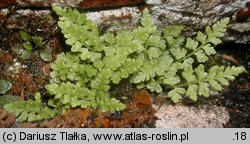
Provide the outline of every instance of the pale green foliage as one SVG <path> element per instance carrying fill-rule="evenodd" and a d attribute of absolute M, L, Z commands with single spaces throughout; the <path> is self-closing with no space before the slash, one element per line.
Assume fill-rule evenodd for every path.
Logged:
<path fill-rule="evenodd" d="M 133 49 L 127 49 L 130 43 L 126 43 L 122 40 L 129 37 L 130 33 L 125 31 L 117 34 L 116 38 L 111 34 L 107 34 L 100 38 L 97 27 L 89 20 L 87 19 L 85 14 L 81 14 L 77 11 L 69 8 L 64 8 L 64 9 L 54 6 L 53 10 L 60 16 L 58 24 L 62 31 L 66 39 L 66 44 L 71 45 L 71 52 L 60 54 L 55 62 L 52 66 L 53 71 L 51 74 L 51 83 L 45 87 L 51 95 L 56 95 L 51 99 L 49 101 L 49 105 L 57 107 L 67 108 L 72 107 L 81 107 L 85 108 L 87 107 L 100 108 L 104 111 L 110 111 L 112 112 L 122 110 L 126 106 L 114 98 L 110 98 L 108 91 L 110 88 L 109 84 L 112 82 L 117 83 L 123 78 L 128 78 L 129 73 L 133 72 L 133 68 L 122 71 L 118 70 L 121 66 L 125 65 L 137 67 L 134 61 L 127 59 L 128 54 L 134 51 Z M 134 43 L 135 47 L 138 44 Z M 117 49 L 118 46 L 122 49 Z M 112 44 L 116 41 L 115 45 Z"/>
<path fill-rule="evenodd" d="M 59 55 L 56 61 L 52 66 L 53 71 L 51 74 L 51 84 L 46 87 L 49 92 L 56 97 L 50 100 L 57 105 L 64 105 L 73 107 L 77 106 L 86 107 L 90 106 L 95 108 L 100 107 L 101 109 L 111 111 L 124 109 L 125 107 L 116 100 L 111 99 L 108 92 L 110 88 L 110 83 L 119 84 L 121 79 L 129 79 L 130 82 L 136 84 L 137 88 L 146 88 L 153 92 L 160 93 L 166 89 L 170 89 L 168 95 L 174 102 L 178 102 L 184 95 L 193 100 L 197 100 L 199 95 L 209 97 L 210 90 L 219 91 L 223 88 L 221 87 L 229 84 L 229 80 L 246 70 L 242 67 L 226 67 L 228 68 L 214 66 L 207 73 L 202 64 L 195 68 L 191 67 L 193 63 L 203 63 L 209 60 L 209 56 L 216 53 L 214 46 L 222 42 L 220 38 L 224 36 L 229 19 L 226 18 L 216 23 L 211 27 L 206 28 L 205 33 L 199 32 L 195 39 L 182 37 L 181 33 L 184 27 L 180 26 L 167 27 L 162 32 L 157 30 L 147 9 L 144 10 L 141 20 L 141 25 L 136 29 L 132 31 L 121 30 L 115 34 L 109 33 L 100 36 L 97 28 L 91 21 L 87 19 L 85 14 L 81 14 L 77 11 L 69 8 L 62 8 L 54 6 L 53 9 L 60 17 L 58 23 L 66 39 L 66 43 L 71 46 L 71 52 Z"/>
<path fill-rule="evenodd" d="M 53 5 L 53 10 L 59 17 L 58 24 L 66 40 L 66 44 L 71 45 L 71 51 L 59 54 L 56 60 L 51 66 L 52 70 L 50 83 L 45 87 L 51 96 L 47 105 L 62 113 L 65 109 L 72 107 L 78 107 L 87 108 L 85 107 L 99 108 L 105 111 L 115 112 L 125 109 L 125 105 L 120 102 L 111 96 L 109 92 L 111 84 L 119 84 L 122 79 L 127 79 L 139 89 L 144 88 L 156 93 L 167 92 L 173 102 L 177 102 L 185 96 L 195 101 L 201 96 L 209 97 L 210 91 L 221 91 L 223 86 L 229 86 L 229 80 L 233 80 L 236 76 L 245 71 L 245 68 L 241 66 L 237 67 L 233 66 L 229 67 L 219 66 L 213 66 L 206 72 L 203 63 L 209 60 L 210 55 L 216 54 L 214 46 L 222 42 L 220 38 L 224 36 L 229 19 L 227 18 L 220 20 L 211 27 L 206 28 L 205 33 L 198 32 L 196 38 L 186 38 L 180 35 L 185 27 L 181 26 L 166 27 L 162 32 L 157 29 L 153 22 L 149 13 L 148 9 L 144 9 L 141 20 L 141 25 L 132 31 L 122 30 L 115 33 L 107 33 L 100 36 L 97 28 L 91 21 L 87 19 L 86 15 L 70 8 L 61 8 Z M 16 114 L 25 113 L 21 115 L 21 120 L 25 120 L 22 115 L 26 116 L 30 111 L 14 107 L 6 106 L 6 108 L 17 110 Z M 35 103 L 39 110 L 43 111 L 36 101 L 29 100 L 28 103 Z M 33 115 L 38 113 L 31 110 Z M 37 43 L 42 40 L 36 39 Z"/>
<path fill-rule="evenodd" d="M 216 91 L 220 91 L 222 90 L 222 86 L 228 86 L 229 84 L 229 80 L 234 80 L 235 76 L 245 71 L 245 67 L 236 67 L 234 66 L 225 68 L 224 66 L 217 66 L 217 65 L 210 68 L 208 73 L 204 71 L 204 67 L 201 63 L 198 67 L 193 70 L 191 66 L 189 66 L 183 71 L 182 76 L 186 79 L 187 83 L 185 85 L 189 87 L 186 91 L 186 96 L 193 100 L 197 100 L 197 96 L 200 95 L 207 97 L 209 96 L 210 89 L 211 90 Z"/>
<path fill-rule="evenodd" d="M 57 111 L 56 109 L 52 109 L 48 107 L 43 107 L 43 105 L 41 103 L 41 97 L 40 93 L 36 93 L 34 101 L 30 99 L 26 101 L 22 100 L 17 101 L 13 103 L 6 104 L 4 107 L 4 109 L 10 112 L 14 112 L 15 114 L 21 122 L 25 121 L 29 121 L 30 122 L 35 121 L 52 118 L 52 117 L 56 116 L 58 112 Z"/>

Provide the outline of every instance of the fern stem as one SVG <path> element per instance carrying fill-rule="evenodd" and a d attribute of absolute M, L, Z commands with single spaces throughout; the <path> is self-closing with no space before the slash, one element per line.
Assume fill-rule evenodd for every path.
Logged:
<path fill-rule="evenodd" d="M 186 82 L 188 83 L 182 83 L 174 85 L 174 87 L 183 87 L 195 84 L 197 84 L 197 82 L 190 83 Z"/>
<path fill-rule="evenodd" d="M 187 59 L 193 55 L 197 52 L 204 47 L 207 42 L 207 41 L 203 43 L 202 43 L 198 48 L 190 53 L 184 57 L 176 61 L 181 62 L 182 62 Z"/>

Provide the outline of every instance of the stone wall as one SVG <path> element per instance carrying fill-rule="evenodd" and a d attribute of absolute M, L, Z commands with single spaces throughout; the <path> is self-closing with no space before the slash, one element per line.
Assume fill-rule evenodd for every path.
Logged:
<path fill-rule="evenodd" d="M 198 30 L 203 30 L 207 26 L 224 17 L 231 17 L 230 24 L 224 40 L 232 42 L 245 44 L 250 43 L 250 18 L 249 20 L 250 12 L 250 0 L 175 0 L 132 0 L 84 0 L 80 1 L 76 0 L 0 0 L 0 6 L 1 10 L 0 15 L 0 20 L 2 23 L 1 15 L 5 14 L 11 7 L 16 9 L 17 11 L 23 9 L 32 9 L 34 12 L 45 9 L 50 10 L 50 6 L 54 4 L 62 6 L 69 6 L 87 10 L 89 18 L 93 20 L 104 30 L 113 30 L 123 28 L 132 29 L 137 23 L 140 17 L 141 8 L 147 7 L 149 8 L 153 16 L 155 22 L 160 29 L 168 25 L 186 25 L 185 34 L 191 36 L 195 35 Z"/>

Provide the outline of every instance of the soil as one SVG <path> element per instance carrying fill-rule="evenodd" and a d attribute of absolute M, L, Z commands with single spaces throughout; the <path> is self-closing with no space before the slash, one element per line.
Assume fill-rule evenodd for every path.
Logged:
<path fill-rule="evenodd" d="M 3 127 L 7 128 L 12 126 L 15 121 L 15 119 L 16 119 L 14 114 L 8 113 L 7 111 L 0 109 L 0 128 L 5 128 Z"/>
<path fill-rule="evenodd" d="M 249 76 L 250 68 L 250 45 L 228 43 L 218 47 L 218 50 L 220 50 L 220 53 L 226 53 L 226 54 L 231 56 L 237 60 L 242 65 L 246 68 L 247 72 L 241 75 L 234 81 L 231 84 L 224 93 L 220 94 L 222 95 L 222 99 L 217 102 L 218 105 L 221 105 L 226 107 L 230 117 L 229 122 L 225 124 L 225 127 L 236 128 L 244 128 L 242 127 L 250 128 L 250 74 Z"/>

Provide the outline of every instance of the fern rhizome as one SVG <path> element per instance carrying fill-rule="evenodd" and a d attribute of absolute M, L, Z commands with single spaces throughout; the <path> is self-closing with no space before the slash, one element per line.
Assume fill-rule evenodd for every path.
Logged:
<path fill-rule="evenodd" d="M 204 33 L 199 32 L 194 39 L 181 36 L 181 33 L 184 27 L 180 26 L 167 27 L 160 32 L 154 24 L 147 8 L 144 10 L 141 18 L 141 22 L 140 26 L 132 31 L 122 30 L 116 33 L 108 33 L 100 35 L 97 27 L 93 22 L 88 19 L 84 13 L 80 13 L 76 10 L 69 8 L 62 8 L 57 6 L 53 6 L 53 10 L 59 17 L 58 24 L 66 40 L 66 44 L 71 47 L 71 51 L 59 54 L 56 60 L 51 66 L 52 70 L 50 83 L 45 86 L 46 89 L 51 96 L 48 102 L 48 106 L 44 107 L 46 110 L 42 111 L 36 101 L 33 101 L 33 105 L 39 108 L 40 111 L 35 112 L 31 109 L 16 105 L 26 104 L 18 102 L 6 105 L 5 109 L 16 113 L 16 115 L 21 117 L 21 120 L 35 120 L 44 119 L 52 117 L 57 113 L 61 113 L 66 109 L 72 107 L 85 107 L 99 108 L 105 111 L 113 112 L 123 110 L 126 106 L 111 96 L 109 90 L 111 84 L 119 84 L 122 79 L 127 79 L 139 89 L 145 88 L 153 92 L 160 93 L 164 92 L 174 102 L 179 102 L 184 96 L 196 101 L 198 96 L 203 96 L 208 97 L 211 91 L 221 91 L 223 86 L 228 86 L 230 81 L 246 70 L 243 66 L 227 66 L 229 67 L 215 65 L 210 68 L 205 68 L 203 64 L 209 60 L 209 56 L 216 53 L 214 46 L 220 44 L 230 18 L 225 18 L 217 22 L 211 27 L 207 27 Z M 37 117 L 28 119 L 29 116 Z M 29 105 L 32 105 L 28 100 Z"/>

